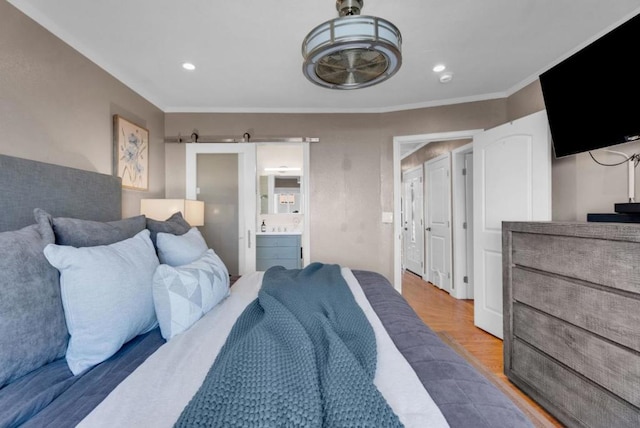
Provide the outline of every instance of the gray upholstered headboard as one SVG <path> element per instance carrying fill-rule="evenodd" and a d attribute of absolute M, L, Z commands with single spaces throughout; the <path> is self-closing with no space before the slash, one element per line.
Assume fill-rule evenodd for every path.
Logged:
<path fill-rule="evenodd" d="M 33 212 L 34 208 L 41 208 L 55 217 L 69 217 L 99 221 L 111 221 L 120 219 L 122 215 L 121 179 L 114 176 L 3 155 L 0 155 L 0 231 L 14 230 L 35 223 Z"/>

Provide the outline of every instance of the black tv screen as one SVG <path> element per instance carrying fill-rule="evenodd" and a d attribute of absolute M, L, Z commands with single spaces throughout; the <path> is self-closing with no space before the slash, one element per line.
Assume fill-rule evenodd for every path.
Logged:
<path fill-rule="evenodd" d="M 635 140 L 640 137 L 640 15 L 637 15 L 619 26 L 539 76 L 556 158 L 562 157 Z"/>

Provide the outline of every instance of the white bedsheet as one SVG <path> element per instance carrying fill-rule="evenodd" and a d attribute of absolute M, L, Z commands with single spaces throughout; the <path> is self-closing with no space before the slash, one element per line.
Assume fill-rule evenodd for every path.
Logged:
<path fill-rule="evenodd" d="M 212 310 L 188 330 L 174 337 L 153 354 L 107 396 L 77 427 L 83 428 L 116 427 L 172 427 L 191 398 L 196 393 L 214 361 L 235 321 L 249 303 L 255 299 L 262 281 L 263 272 L 257 272 L 240 278 L 232 287 L 230 296 Z M 448 427 L 447 422 L 405 359 L 392 342 L 350 270 L 344 267 L 342 272 L 358 303 L 362 308 L 373 327 L 377 341 L 378 361 L 374 382 L 392 408 L 406 427 Z"/>

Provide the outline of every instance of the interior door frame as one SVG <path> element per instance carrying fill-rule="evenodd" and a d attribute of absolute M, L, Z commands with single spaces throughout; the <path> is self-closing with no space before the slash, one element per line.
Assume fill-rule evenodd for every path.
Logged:
<path fill-rule="evenodd" d="M 238 164 L 238 188 L 239 196 L 238 200 L 239 222 L 239 248 L 245 251 L 239 250 L 239 274 L 244 275 L 256 271 L 256 256 L 255 237 L 257 212 L 256 199 L 256 145 L 252 143 L 199 143 L 195 144 L 186 144 L 186 172 L 185 193 L 187 199 L 197 199 L 197 154 L 237 154 L 239 159 Z"/>
<path fill-rule="evenodd" d="M 393 220 L 394 240 L 394 267 L 393 284 L 394 288 L 400 292 L 402 291 L 402 264 L 401 260 L 402 242 L 401 203 L 401 195 L 402 191 L 401 186 L 401 162 L 402 158 L 401 151 L 402 144 L 413 144 L 420 143 L 424 145 L 434 142 L 462 139 L 473 139 L 474 136 L 485 129 L 471 129 L 469 130 L 412 135 L 398 136 L 393 136 L 393 168 L 394 192 L 393 196 L 394 202 Z"/>

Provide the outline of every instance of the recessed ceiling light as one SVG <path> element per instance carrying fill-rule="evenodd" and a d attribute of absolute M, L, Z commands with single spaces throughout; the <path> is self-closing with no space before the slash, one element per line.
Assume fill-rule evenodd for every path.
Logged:
<path fill-rule="evenodd" d="M 190 71 L 195 70 L 195 68 L 196 68 L 194 64 L 187 62 L 186 62 L 182 64 L 182 66 L 183 68 Z"/>
<path fill-rule="evenodd" d="M 441 72 L 445 70 L 446 68 L 446 66 L 442 64 L 437 64 L 437 65 L 433 67 L 433 71 L 436 72 Z"/>
<path fill-rule="evenodd" d="M 445 72 L 440 75 L 439 80 L 442 83 L 446 83 L 450 82 L 453 78 L 453 73 L 449 72 Z"/>

